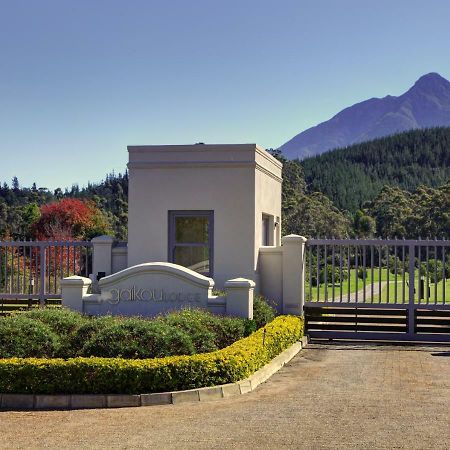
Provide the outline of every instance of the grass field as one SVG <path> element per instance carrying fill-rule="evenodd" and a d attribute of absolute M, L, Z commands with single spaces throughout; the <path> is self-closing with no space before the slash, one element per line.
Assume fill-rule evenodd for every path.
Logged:
<path fill-rule="evenodd" d="M 405 273 L 403 282 L 402 274 L 398 271 L 397 282 L 395 284 L 395 275 L 390 272 L 385 268 L 374 268 L 373 275 L 373 279 L 371 270 L 367 270 L 366 284 L 366 302 L 372 302 L 371 289 L 372 283 L 374 289 L 373 302 L 390 303 L 394 303 L 396 294 L 397 294 L 397 303 L 408 302 L 409 294 L 409 273 Z M 364 297 L 363 293 L 364 287 L 363 279 L 357 278 L 357 274 L 355 269 L 351 269 L 349 279 L 345 280 L 341 283 L 337 282 L 333 285 L 330 281 L 326 286 L 323 282 L 319 287 L 314 285 L 310 287 L 309 282 L 306 283 L 305 296 L 305 301 L 321 301 L 334 299 L 339 302 L 341 298 L 341 292 L 343 302 L 347 302 L 350 296 L 350 301 L 356 301 L 356 292 L 358 292 L 358 302 L 363 302 Z M 444 281 L 446 282 L 441 281 L 437 284 L 429 282 L 430 292 L 429 303 L 435 303 L 435 297 L 437 303 L 450 303 L 450 278 Z M 418 303 L 418 270 L 415 273 L 415 302 Z M 420 303 L 427 303 L 426 296 Z M 380 282 L 381 284 L 381 296 L 380 293 Z"/>
<path fill-rule="evenodd" d="M 357 278 L 357 272 L 355 269 L 351 269 L 349 279 L 345 280 L 341 283 L 335 281 L 334 288 L 334 298 L 340 299 L 341 291 L 343 299 L 347 299 L 349 293 L 352 294 L 362 290 L 364 287 L 363 279 Z M 327 285 L 321 283 L 318 287 L 314 285 L 310 287 L 307 279 L 305 294 L 305 301 L 317 301 L 318 298 L 323 301 L 326 297 L 331 300 L 333 293 L 333 285 L 330 281 Z M 373 283 L 377 284 L 380 281 L 386 281 L 388 277 L 387 270 L 388 269 L 382 268 L 380 272 L 379 268 L 374 268 L 373 274 L 373 278 L 370 270 L 367 271 L 366 282 L 366 286 L 367 286 Z M 388 275 L 393 278 L 392 274 Z"/>
<path fill-rule="evenodd" d="M 440 304 L 445 303 L 450 303 L 450 281 L 448 278 L 445 282 L 441 281 L 437 284 L 433 283 L 429 283 L 430 290 L 430 294 L 428 299 L 429 303 L 436 303 Z M 388 286 L 384 287 L 381 293 L 381 303 L 394 303 L 395 297 L 395 281 Z M 398 301 L 402 301 L 402 283 L 398 281 L 397 285 Z M 418 295 L 418 285 L 417 274 L 416 272 L 415 291 L 415 303 L 419 303 Z M 421 300 L 420 303 L 427 303 L 427 294 L 425 289 L 424 295 L 424 299 Z M 380 300 L 380 295 L 374 296 L 374 301 L 379 302 Z M 406 287 L 406 297 L 405 302 L 408 302 L 408 287 Z"/>

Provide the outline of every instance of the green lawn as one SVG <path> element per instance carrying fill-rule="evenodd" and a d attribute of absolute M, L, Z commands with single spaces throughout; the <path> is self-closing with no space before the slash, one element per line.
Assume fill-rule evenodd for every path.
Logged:
<path fill-rule="evenodd" d="M 349 279 L 343 281 L 341 285 L 337 280 L 334 285 L 334 298 L 340 300 L 341 290 L 343 299 L 348 299 L 348 293 L 352 294 L 358 291 L 362 291 L 364 287 L 363 279 L 357 278 L 355 269 L 351 269 Z M 306 301 L 316 301 L 319 294 L 319 300 L 324 300 L 326 296 L 325 294 L 327 290 L 327 297 L 330 300 L 333 295 L 333 285 L 330 280 L 325 288 L 325 284 L 320 284 L 318 289 L 314 284 L 310 290 L 308 279 L 306 283 L 305 298 Z M 367 286 L 373 283 L 377 283 L 380 281 L 386 281 L 388 276 L 387 269 L 383 268 L 381 270 L 381 278 L 379 268 L 374 268 L 373 277 L 370 269 L 367 270 L 366 285 Z M 389 274 L 390 278 L 393 279 L 395 275 Z M 362 297 L 358 296 L 358 300 L 362 302 Z"/>
<path fill-rule="evenodd" d="M 445 282 L 445 290 L 443 281 L 436 283 L 429 283 L 430 289 L 429 303 L 435 303 L 435 297 L 436 299 L 436 303 L 440 304 L 444 303 L 444 293 L 445 295 L 445 303 L 450 303 L 450 281 L 448 278 Z M 391 283 L 388 290 L 387 286 L 384 287 L 381 294 L 381 302 L 384 303 L 394 303 L 395 297 L 395 283 Z M 418 282 L 417 278 L 418 274 L 416 271 L 415 279 L 415 303 L 419 303 L 418 296 Z M 402 301 L 402 282 L 397 283 L 398 301 Z M 425 289 L 424 295 L 424 299 L 421 300 L 420 303 L 426 304 L 427 300 Z M 406 297 L 405 302 L 408 302 L 408 286 L 406 286 Z M 374 296 L 374 301 L 379 302 L 380 300 L 380 296 Z"/>
<path fill-rule="evenodd" d="M 381 275 L 379 268 L 374 268 L 373 277 L 370 268 L 367 272 L 366 285 L 366 302 L 372 302 L 370 285 L 374 282 L 374 290 L 373 303 L 395 303 L 395 298 L 396 284 L 397 284 L 397 302 L 399 303 L 403 302 L 407 303 L 409 298 L 409 288 L 408 283 L 409 277 L 409 273 L 405 273 L 405 282 L 403 287 L 402 276 L 402 272 L 398 272 L 397 281 L 395 284 L 395 275 L 390 272 L 385 268 L 381 268 Z M 334 295 L 334 300 L 339 302 L 342 294 L 342 298 L 344 302 L 348 301 L 349 292 L 351 297 L 351 301 L 355 301 L 355 294 L 358 290 L 358 302 L 363 302 L 363 294 L 364 284 L 362 279 L 357 279 L 355 269 L 351 269 L 350 274 L 350 279 L 343 281 L 341 285 L 338 281 L 334 285 L 334 294 L 333 293 L 333 285 L 331 281 L 325 286 L 324 282 L 318 286 L 314 286 L 310 287 L 307 279 L 305 294 L 305 301 L 323 301 L 327 298 L 330 302 Z M 436 284 L 430 282 L 430 295 L 429 302 L 434 303 L 436 287 L 437 303 L 443 303 L 444 287 L 444 282 L 442 281 Z M 450 304 L 450 279 L 445 280 L 445 302 Z M 416 303 L 418 303 L 418 272 L 416 269 L 415 278 L 415 291 Z M 379 294 L 379 282 L 384 283 L 382 284 L 381 297 Z M 426 298 L 420 302 L 426 304 Z"/>

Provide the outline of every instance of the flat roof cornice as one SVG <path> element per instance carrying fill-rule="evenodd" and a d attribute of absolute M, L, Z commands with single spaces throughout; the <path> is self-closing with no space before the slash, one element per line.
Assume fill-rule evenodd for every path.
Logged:
<path fill-rule="evenodd" d="M 224 155 L 230 156 L 230 161 L 233 161 L 232 153 L 241 153 L 246 152 L 260 155 L 263 159 L 272 164 L 277 168 L 281 170 L 282 164 L 267 151 L 255 143 L 248 144 L 204 144 L 182 145 L 131 145 L 127 147 L 130 157 L 130 162 L 140 160 L 140 156 L 146 155 L 151 156 L 151 160 L 154 162 L 158 161 L 165 162 L 166 158 L 162 157 L 164 154 L 168 156 L 169 154 L 178 153 L 184 154 L 183 159 L 187 157 L 187 154 L 198 155 L 204 153 L 209 153 L 212 155 L 216 152 L 223 152 L 221 160 L 229 158 L 223 158 Z M 167 159 L 171 160 L 173 157 Z"/>
<path fill-rule="evenodd" d="M 238 152 L 251 151 L 258 147 L 256 144 L 193 144 L 191 145 L 131 145 L 127 146 L 128 151 L 130 154 L 151 153 L 170 153 L 177 152 L 198 153 L 214 151 L 223 151 Z"/>

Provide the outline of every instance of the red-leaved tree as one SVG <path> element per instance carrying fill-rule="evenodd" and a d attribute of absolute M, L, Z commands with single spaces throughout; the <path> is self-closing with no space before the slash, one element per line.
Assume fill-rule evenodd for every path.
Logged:
<path fill-rule="evenodd" d="M 39 218 L 32 226 L 35 237 L 39 240 L 78 240 L 89 239 L 97 235 L 108 234 L 110 228 L 106 217 L 97 207 L 92 201 L 86 201 L 70 198 L 66 198 L 59 201 L 44 205 L 40 209 L 41 214 Z"/>
<path fill-rule="evenodd" d="M 60 241 L 88 240 L 98 235 L 107 234 L 111 231 L 107 218 L 92 201 L 86 201 L 70 198 L 66 198 L 59 201 L 44 205 L 40 209 L 40 217 L 32 226 L 33 234 L 37 240 Z M 86 259 L 80 247 L 71 246 L 60 243 L 46 248 L 46 264 L 50 282 L 55 279 L 61 278 L 70 274 L 76 274 L 85 271 Z M 39 254 L 35 254 L 34 259 L 40 258 Z"/>

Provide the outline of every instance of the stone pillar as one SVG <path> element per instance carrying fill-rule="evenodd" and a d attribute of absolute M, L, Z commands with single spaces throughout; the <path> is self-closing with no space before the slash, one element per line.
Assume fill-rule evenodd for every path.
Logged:
<path fill-rule="evenodd" d="M 61 286 L 62 306 L 79 312 L 83 312 L 83 298 L 87 293 L 88 289 L 92 282 L 89 278 L 82 277 L 78 276 L 71 276 L 65 278 L 61 280 Z"/>
<path fill-rule="evenodd" d="M 283 314 L 288 314 L 303 315 L 305 278 L 305 249 L 307 239 L 298 235 L 287 235 L 282 238 L 282 256 L 283 278 L 283 297 L 282 308 Z"/>
<path fill-rule="evenodd" d="M 106 277 L 112 273 L 112 247 L 114 240 L 114 238 L 110 236 L 99 236 L 92 239 L 93 247 L 93 274 L 95 278 L 99 272 L 104 272 Z"/>
<path fill-rule="evenodd" d="M 227 315 L 236 316 L 251 319 L 253 318 L 253 300 L 255 284 L 252 280 L 241 278 L 235 278 L 237 279 L 232 279 L 225 282 L 224 287 L 226 294 L 226 311 Z"/>

